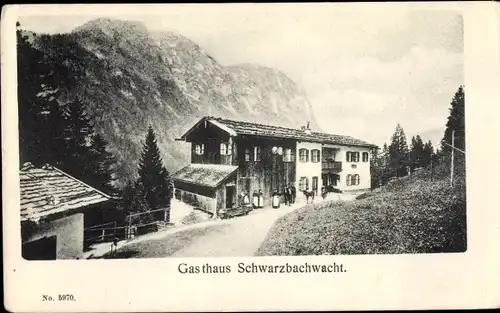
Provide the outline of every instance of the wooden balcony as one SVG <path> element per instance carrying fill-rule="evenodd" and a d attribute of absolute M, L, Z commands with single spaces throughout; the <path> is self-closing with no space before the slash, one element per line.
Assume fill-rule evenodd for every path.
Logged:
<path fill-rule="evenodd" d="M 337 172 L 342 171 L 342 162 L 336 161 L 323 161 L 322 164 L 322 170 L 330 172 Z"/>

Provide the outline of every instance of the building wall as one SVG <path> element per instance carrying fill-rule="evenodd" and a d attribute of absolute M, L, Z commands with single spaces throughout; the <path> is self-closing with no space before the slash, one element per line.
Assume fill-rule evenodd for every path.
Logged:
<path fill-rule="evenodd" d="M 339 186 L 341 190 L 346 191 L 353 191 L 369 189 L 371 188 L 370 160 L 371 157 L 370 148 L 356 147 L 339 146 L 339 160 L 342 161 L 342 171 L 339 173 L 340 177 Z M 347 151 L 354 152 L 359 152 L 360 154 L 359 162 L 347 162 L 346 155 Z M 359 185 L 349 186 L 347 184 L 347 175 L 352 175 L 357 174 L 360 176 Z M 363 162 L 362 153 L 367 151 L 368 155 L 368 162 Z M 354 164 L 355 168 L 352 168 Z"/>
<path fill-rule="evenodd" d="M 176 198 L 183 202 L 199 209 L 210 213 L 215 214 L 216 204 L 216 193 L 214 189 L 209 187 L 192 184 L 186 182 L 178 181 L 174 181 L 174 189 L 175 187 L 174 195 Z"/>
<path fill-rule="evenodd" d="M 300 190 L 299 185 L 301 177 L 308 177 L 308 182 L 309 190 L 312 190 L 312 185 L 313 177 L 317 177 L 318 183 L 318 192 L 321 187 L 322 162 L 321 164 L 322 156 L 322 146 L 320 143 L 302 142 L 297 141 L 296 146 L 296 179 L 295 186 L 297 190 L 297 198 L 303 198 L 304 196 Z M 300 161 L 299 151 L 303 148 L 308 149 L 309 151 L 309 157 L 308 161 L 304 163 Z M 312 154 L 311 150 L 318 149 L 319 151 L 319 162 L 315 163 L 312 162 Z"/>
<path fill-rule="evenodd" d="M 82 258 L 83 254 L 83 241 L 84 215 L 81 213 L 77 213 L 72 215 L 48 222 L 41 224 L 41 227 L 32 234 L 25 242 L 31 242 L 47 237 L 56 236 L 56 259 L 73 259 Z"/>
<path fill-rule="evenodd" d="M 242 191 L 248 193 L 251 199 L 253 193 L 262 190 L 264 201 L 264 205 L 270 205 L 271 195 L 275 189 L 282 192 L 286 185 L 292 183 L 296 180 L 295 167 L 296 159 L 292 159 L 289 161 L 285 160 L 285 149 L 291 149 L 291 154 L 296 155 L 294 140 L 282 139 L 254 138 L 238 138 L 238 167 L 237 194 L 239 195 Z M 253 150 L 256 146 L 260 147 L 260 160 L 255 162 Z M 272 153 L 273 147 L 280 147 L 284 149 L 282 155 Z M 246 149 L 250 149 L 250 161 L 245 161 Z"/>
<path fill-rule="evenodd" d="M 224 131 L 207 122 L 206 127 L 201 127 L 193 132 L 190 136 L 191 144 L 191 163 L 206 164 L 220 164 L 231 165 L 236 163 L 237 153 L 237 147 L 235 143 L 234 138 L 230 136 Z M 230 154 L 221 154 L 221 143 L 230 145 L 232 150 Z M 196 154 L 196 146 L 198 146 L 203 144 L 203 154 Z"/>

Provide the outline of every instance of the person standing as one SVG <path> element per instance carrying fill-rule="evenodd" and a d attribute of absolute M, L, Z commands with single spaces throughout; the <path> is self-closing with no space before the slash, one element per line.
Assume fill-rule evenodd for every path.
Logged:
<path fill-rule="evenodd" d="M 254 209 L 255 209 L 259 207 L 259 193 L 256 191 L 254 191 L 252 199 L 252 204 Z"/>
<path fill-rule="evenodd" d="M 275 210 L 276 209 L 280 207 L 280 195 L 278 191 L 276 190 L 275 190 L 272 195 L 272 206 Z"/>
<path fill-rule="evenodd" d="M 291 198 L 291 203 L 293 204 L 295 203 L 296 195 L 296 189 L 293 183 L 290 188 Z"/>
<path fill-rule="evenodd" d="M 263 194 L 261 189 L 259 189 L 258 194 L 258 206 L 259 208 L 263 208 L 264 206 L 263 198 Z"/>
<path fill-rule="evenodd" d="M 289 198 L 289 194 L 288 190 L 289 190 L 288 186 L 285 186 L 283 190 L 284 200 L 285 207 L 286 206 L 290 205 L 289 204 L 290 199 Z"/>

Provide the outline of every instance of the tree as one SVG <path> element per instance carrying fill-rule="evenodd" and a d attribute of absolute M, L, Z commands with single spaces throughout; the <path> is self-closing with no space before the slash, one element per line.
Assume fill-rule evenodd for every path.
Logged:
<path fill-rule="evenodd" d="M 404 176 L 406 172 L 406 167 L 409 163 L 408 158 L 409 157 L 406 136 L 402 127 L 398 123 L 396 127 L 395 131 L 391 138 L 391 142 L 388 148 L 389 156 L 389 168 L 397 177 Z"/>
<path fill-rule="evenodd" d="M 16 32 L 17 42 L 18 96 L 19 131 L 20 149 L 20 155 L 21 163 L 29 161 L 37 165 L 53 161 L 45 154 L 51 149 L 47 145 L 54 143 L 48 140 L 51 131 L 56 131 L 57 125 L 50 123 L 50 119 L 56 114 L 60 115 L 58 104 L 56 99 L 59 92 L 50 82 L 53 72 L 43 53 L 32 46 L 25 33 L 21 28 L 18 22 Z"/>
<path fill-rule="evenodd" d="M 138 181 L 144 189 L 146 201 L 151 210 L 166 208 L 170 206 L 170 202 L 172 195 L 171 181 L 169 173 L 163 165 L 159 150 L 153 129 L 150 124 L 146 137 L 141 156 L 139 167 L 139 179 Z"/>
<path fill-rule="evenodd" d="M 99 134 L 94 134 L 91 138 L 89 153 L 89 159 L 85 161 L 88 163 L 90 171 L 89 179 L 88 183 L 102 191 L 109 194 L 114 194 L 117 192 L 113 186 L 114 179 L 113 176 L 113 169 L 116 163 L 116 159 L 107 149 L 107 143 L 103 137 Z"/>
<path fill-rule="evenodd" d="M 412 136 L 412 140 L 410 154 L 410 165 L 412 168 L 423 167 L 424 165 L 423 159 L 424 153 L 424 144 L 420 136 L 418 135 L 413 137 Z"/>
<path fill-rule="evenodd" d="M 434 149 L 431 141 L 429 139 L 429 141 L 425 143 L 423 150 L 423 159 L 422 157 L 423 165 L 425 166 L 429 165 L 431 161 L 434 156 Z"/>
<path fill-rule="evenodd" d="M 90 173 L 88 171 L 92 168 L 89 148 L 90 138 L 93 133 L 93 126 L 87 116 L 81 103 L 76 99 L 66 104 L 65 117 L 64 139 L 65 141 L 64 170 L 70 174 L 82 179 L 87 179 Z"/>
<path fill-rule="evenodd" d="M 455 136 L 454 145 L 459 149 L 465 151 L 465 100 L 464 87 L 460 86 L 454 96 L 450 104 L 450 114 L 447 121 L 446 126 L 445 132 L 443 138 L 441 142 L 441 152 L 447 155 L 451 152 L 451 148 L 444 143 L 446 143 L 451 145 L 452 141 L 452 132 L 455 131 Z"/>

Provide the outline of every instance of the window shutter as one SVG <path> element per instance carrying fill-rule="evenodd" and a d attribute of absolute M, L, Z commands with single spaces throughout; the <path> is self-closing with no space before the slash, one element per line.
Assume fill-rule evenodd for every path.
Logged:
<path fill-rule="evenodd" d="M 350 152 L 346 152 L 346 162 L 350 162 Z"/>
<path fill-rule="evenodd" d="M 350 174 L 346 176 L 346 185 L 349 186 L 350 186 L 351 182 L 351 175 Z"/>

